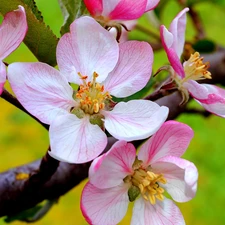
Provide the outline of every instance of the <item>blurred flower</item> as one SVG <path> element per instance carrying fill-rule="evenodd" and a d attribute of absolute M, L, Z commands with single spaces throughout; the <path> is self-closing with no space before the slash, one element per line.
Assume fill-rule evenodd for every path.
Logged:
<path fill-rule="evenodd" d="M 14 63 L 9 66 L 8 70 L 9 81 L 13 90 L 21 104 L 32 114 L 44 123 L 50 124 L 50 131 L 49 129 L 51 149 L 50 155 L 62 161 L 77 163 L 81 163 L 89 161 L 98 156 L 104 149 L 107 143 L 107 137 L 104 131 L 105 127 L 115 138 L 129 141 L 143 139 L 148 137 L 157 131 L 165 120 L 168 114 L 168 108 L 146 100 L 132 100 L 128 102 L 120 102 L 117 104 L 112 101 L 111 95 L 121 98 L 129 96 L 142 89 L 150 79 L 153 60 L 153 53 L 149 44 L 144 42 L 132 41 L 120 44 L 118 44 L 111 34 L 103 28 L 92 17 L 81 17 L 72 23 L 70 29 L 70 33 L 65 34 L 60 40 L 57 47 L 57 60 L 60 71 L 57 70 L 44 63 Z M 79 85 L 78 90 L 74 93 L 68 81 Z"/>
<path fill-rule="evenodd" d="M 18 6 L 18 9 L 7 13 L 4 18 L 3 22 L 0 26 L 0 94 L 2 93 L 4 84 L 6 80 L 6 67 L 3 61 L 10 54 L 18 47 L 23 40 L 27 31 L 28 26 L 27 28 L 26 14 L 24 9 L 22 6 Z"/>
<path fill-rule="evenodd" d="M 204 107 L 208 111 L 222 117 L 225 117 L 225 90 L 222 89 L 214 85 L 204 84 L 200 84 L 195 80 L 207 79 L 211 79 L 211 73 L 207 70 L 209 67 L 209 62 L 204 63 L 202 58 L 198 52 L 191 54 L 190 58 L 186 61 L 182 65 L 179 59 L 183 51 L 185 39 L 186 19 L 186 12 L 190 9 L 185 8 L 175 17 L 170 26 L 169 31 L 163 24 L 160 28 L 160 32 L 163 45 L 168 57 L 172 67 L 169 68 L 172 75 L 172 78 L 176 83 L 183 96 L 183 102 L 187 102 L 189 97 L 189 92 L 194 99 Z"/>
<path fill-rule="evenodd" d="M 159 2 L 159 0 L 140 0 L 136 1 L 118 0 L 84 0 L 84 2 L 87 8 L 90 13 L 103 27 L 111 29 L 109 28 L 113 27 L 116 28 L 117 32 L 117 40 L 119 40 L 122 30 L 121 26 L 123 26 L 126 30 L 126 25 L 122 24 L 121 21 L 133 20 L 138 18 L 142 16 L 145 12 L 152 10 L 156 7 Z"/>
<path fill-rule="evenodd" d="M 85 218 L 90 224 L 103 225 L 116 224 L 120 222 L 125 215 L 128 207 L 129 202 L 135 201 L 133 211 L 131 225 L 139 225 L 158 224 L 164 225 L 173 224 L 185 224 L 182 214 L 176 205 L 163 194 L 165 189 L 176 202 L 184 202 L 188 201 L 194 197 L 196 192 L 197 186 L 198 173 L 196 168 L 193 163 L 180 158 L 186 150 L 193 135 L 192 129 L 187 125 L 174 121 L 168 121 L 149 139 L 141 146 L 137 158 L 135 147 L 130 143 L 123 141 L 116 142 L 108 152 L 97 158 L 93 161 L 89 171 L 89 181 L 83 189 L 81 201 L 81 209 Z"/>

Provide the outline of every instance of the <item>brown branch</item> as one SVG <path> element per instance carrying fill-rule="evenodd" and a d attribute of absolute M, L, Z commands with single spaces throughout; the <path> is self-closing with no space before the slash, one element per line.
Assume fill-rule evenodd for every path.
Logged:
<path fill-rule="evenodd" d="M 88 175 L 88 170 L 91 163 L 79 164 L 70 164 L 61 162 L 57 168 L 56 162 L 54 160 L 48 159 L 46 163 L 44 159 L 40 167 L 41 160 L 12 169 L 0 174 L 0 216 L 11 215 L 32 207 L 46 199 L 56 199 L 63 195 L 86 178 Z M 205 56 L 206 61 L 211 61 L 211 71 L 213 78 L 210 82 L 214 82 L 224 84 L 225 80 L 225 49 L 219 49 L 219 51 Z M 168 107 L 170 111 L 168 119 L 174 119 L 186 110 L 186 105 L 181 106 L 179 105 L 182 99 L 180 94 L 177 91 L 172 94 L 161 98 L 156 101 L 159 105 L 164 105 Z M 109 143 L 107 144 L 106 152 L 116 140 L 113 138 L 108 138 Z M 49 165 L 52 169 L 46 177 L 44 173 L 49 169 Z M 25 176 L 26 174 L 31 175 L 30 180 Z M 37 170 L 43 171 L 38 175 Z M 37 176 L 40 176 L 37 180 Z M 50 164 L 53 163 L 53 166 Z"/>
<path fill-rule="evenodd" d="M 197 31 L 197 36 L 195 37 L 199 40 L 200 39 L 204 39 L 206 36 L 205 31 L 203 27 L 203 25 L 201 19 L 199 15 L 195 10 L 193 7 L 189 7 L 190 11 L 189 9 L 189 14 L 191 17 L 193 24 Z"/>
<path fill-rule="evenodd" d="M 52 200 L 58 198 L 63 195 L 77 185 L 82 181 L 88 176 L 88 170 L 91 163 L 79 164 L 71 164 L 60 162 L 59 166 L 53 176 L 52 176 L 47 180 L 40 179 L 40 178 L 32 180 L 26 179 L 22 179 L 19 175 L 32 174 L 36 174 L 37 170 L 41 167 L 41 161 L 39 160 L 32 163 L 12 169 L 0 174 L 0 216 L 11 215 L 15 214 L 19 212 L 32 207 L 46 199 Z M 108 138 L 108 144 L 106 148 L 106 152 L 112 146 L 116 139 L 112 138 Z M 35 177 L 31 176 L 31 179 Z"/>
<path fill-rule="evenodd" d="M 198 40 L 203 39 L 207 36 L 206 35 L 203 25 L 202 21 L 198 13 L 194 8 L 194 5 L 196 4 L 187 4 L 187 1 L 185 0 L 178 0 L 178 3 L 183 7 L 189 7 L 189 12 L 188 12 L 191 18 L 193 24 L 197 32 L 196 39 Z M 197 3 L 198 3 L 198 1 L 194 2 Z"/>

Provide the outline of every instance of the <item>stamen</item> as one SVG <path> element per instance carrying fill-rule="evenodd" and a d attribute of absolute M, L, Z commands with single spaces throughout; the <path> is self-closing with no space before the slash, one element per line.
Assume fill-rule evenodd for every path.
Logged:
<path fill-rule="evenodd" d="M 78 72 L 78 76 L 82 79 L 83 84 L 81 84 L 75 96 L 77 100 L 78 100 L 80 104 L 80 108 L 84 111 L 84 113 L 91 115 L 99 113 L 100 110 L 104 109 L 105 105 L 105 101 L 112 98 L 108 92 L 104 92 L 104 85 L 102 85 L 96 81 L 96 80 L 99 75 L 95 72 L 93 73 L 93 77 L 92 81 L 87 81 L 88 76 L 85 76 Z"/>
<path fill-rule="evenodd" d="M 182 81 L 182 83 L 183 83 L 190 79 L 195 80 L 206 79 L 211 79 L 211 74 L 208 70 L 209 66 L 209 62 L 203 62 L 204 57 L 200 57 L 200 54 L 197 52 L 196 51 L 193 55 L 192 53 L 188 61 L 184 62 L 183 66 L 184 64 L 185 77 Z"/>
<path fill-rule="evenodd" d="M 162 174 L 157 174 L 151 171 L 141 168 L 141 165 L 140 167 L 134 170 L 134 174 L 130 176 L 129 175 L 129 179 L 124 179 L 124 182 L 127 182 L 132 183 L 132 186 L 135 186 L 139 188 L 140 192 L 140 193 L 145 200 L 150 202 L 151 204 L 155 204 L 157 199 L 161 201 L 164 199 L 163 192 L 164 194 L 164 190 L 161 186 L 160 188 L 160 183 L 162 184 L 166 184 L 167 181 L 166 180 L 163 176 Z M 135 169 L 137 165 L 135 164 Z"/>

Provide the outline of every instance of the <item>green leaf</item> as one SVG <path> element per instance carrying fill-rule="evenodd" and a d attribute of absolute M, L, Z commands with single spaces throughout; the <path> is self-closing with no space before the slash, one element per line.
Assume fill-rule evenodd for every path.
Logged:
<path fill-rule="evenodd" d="M 58 0 L 64 18 L 64 22 L 63 26 L 62 26 L 60 31 L 61 35 L 62 35 L 67 32 L 69 32 L 69 27 L 72 22 L 77 18 L 85 14 L 87 14 L 87 10 L 85 5 L 83 1 L 84 0 Z"/>
<path fill-rule="evenodd" d="M 31 223 L 29 222 L 34 222 L 40 219 L 47 214 L 47 213 L 51 208 L 57 201 L 58 200 L 48 200 L 43 203 L 44 204 L 39 204 L 35 206 L 34 207 L 23 211 L 17 214 L 8 216 L 3 220 L 8 223 L 10 223 L 18 220 Z"/>
<path fill-rule="evenodd" d="M 55 67 L 56 63 L 56 48 L 58 41 L 58 39 L 50 29 L 43 21 L 43 17 L 37 8 L 36 4 L 34 0 L 0 0 L 0 13 L 4 15 L 8 12 L 17 9 L 18 5 L 22 5 L 25 9 L 27 17 L 28 25 L 28 31 L 26 36 L 24 42 L 27 46 L 37 58 L 39 61 L 44 62 Z"/>
<path fill-rule="evenodd" d="M 204 39 L 197 41 L 193 46 L 194 50 L 202 53 L 208 53 L 213 52 L 215 51 L 217 46 L 216 45 L 214 42 L 208 39 Z"/>

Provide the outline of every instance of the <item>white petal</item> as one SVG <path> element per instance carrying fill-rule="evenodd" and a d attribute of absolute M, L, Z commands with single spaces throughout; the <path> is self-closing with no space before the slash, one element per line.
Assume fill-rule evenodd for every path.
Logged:
<path fill-rule="evenodd" d="M 191 128 L 187 125 L 176 121 L 166 121 L 160 128 L 156 133 L 142 145 L 140 149 L 138 154 L 138 158 L 143 161 L 143 163 L 147 166 L 161 158 L 165 156 L 175 156 L 180 157 L 183 155 L 187 148 L 190 142 L 193 137 L 193 132 Z"/>
<path fill-rule="evenodd" d="M 167 29 L 163 24 L 160 28 L 161 34 L 160 32 L 162 41 L 166 48 L 171 48 L 173 44 L 174 40 L 173 34 L 169 31 Z"/>
<path fill-rule="evenodd" d="M 133 211 L 131 225 L 185 225 L 185 222 L 183 217 L 178 207 L 170 200 L 166 198 L 162 201 L 156 200 L 156 204 L 154 205 L 153 205 L 148 201 L 143 200 L 143 198 L 139 198 L 139 199 L 135 201 Z"/>
<path fill-rule="evenodd" d="M 89 182 L 88 182 L 84 188 L 82 193 L 81 202 L 81 209 L 84 216 L 89 224 L 104 225 L 114 225 L 119 223 L 126 214 L 129 202 L 128 195 L 128 188 L 124 185 L 106 189 L 99 189 L 97 188 Z"/>
<path fill-rule="evenodd" d="M 147 83 L 151 76 L 153 59 L 153 54 L 151 46 L 147 42 L 129 41 L 119 45 L 120 49 L 120 53 L 118 62 L 115 68 L 109 75 L 104 82 L 105 89 L 111 94 L 115 96 L 120 98 L 129 96 L 142 89 Z"/>
<path fill-rule="evenodd" d="M 72 163 L 83 163 L 92 160 L 98 156 L 104 149 L 107 143 L 107 138 L 104 132 L 100 128 L 99 126 L 90 124 L 88 116 L 79 120 L 74 114 L 68 114 L 68 115 L 57 117 L 50 126 L 49 132 L 50 138 L 51 151 L 49 153 L 51 156 L 61 161 Z"/>
<path fill-rule="evenodd" d="M 132 100 L 126 103 L 121 102 L 116 105 L 112 111 L 102 111 L 102 114 L 105 115 L 105 126 L 111 135 L 118 139 L 123 140 L 129 141 L 142 139 L 146 138 L 155 133 L 166 119 L 168 114 L 168 108 L 163 106 L 161 107 L 155 103 L 150 101 L 144 100 Z"/>
<path fill-rule="evenodd" d="M 2 60 L 5 58 L 17 48 L 23 40 L 27 31 L 27 27 L 26 14 L 24 8 L 20 5 L 17 10 L 11 11 L 6 14 L 2 23 L 0 27 L 0 60 Z"/>
<path fill-rule="evenodd" d="M 170 25 L 169 31 L 172 33 L 174 41 L 173 39 L 173 42 L 172 47 L 176 52 L 178 56 L 179 57 L 180 57 L 183 51 L 185 39 L 186 21 L 186 12 L 190 11 L 189 10 L 189 8 L 185 8 L 180 12 L 179 13 L 173 20 Z"/>
<path fill-rule="evenodd" d="M 80 72 L 83 76 L 88 76 L 90 81 L 92 78 L 93 72 L 100 74 L 96 81 L 101 82 L 107 77 L 108 73 L 112 71 L 116 64 L 118 60 L 119 54 L 119 49 L 118 44 L 113 36 L 101 26 L 91 17 L 85 16 L 75 20 L 70 27 L 70 32 L 61 37 L 57 47 L 57 61 L 61 72 L 67 77 L 68 81 L 70 81 L 78 84 L 82 83 L 77 73 Z"/>
<path fill-rule="evenodd" d="M 145 11 L 146 11 L 146 12 L 155 8 L 158 4 L 160 0 L 147 0 L 147 3 Z"/>
<path fill-rule="evenodd" d="M 186 160 L 176 157 L 170 156 L 168 156 L 161 159 L 155 163 L 151 165 L 153 172 L 159 174 L 163 174 L 167 181 L 166 185 L 160 184 L 160 186 L 161 186 L 167 190 L 167 191 L 175 201 L 180 202 L 185 202 L 190 200 L 195 196 L 197 188 L 198 172 L 194 164 Z"/>
<path fill-rule="evenodd" d="M 73 91 L 65 78 L 55 69 L 46 64 L 37 62 L 39 63 L 13 63 L 8 66 L 8 79 L 13 90 L 21 104 L 33 115 L 43 122 L 49 124 L 59 115 L 68 114 L 71 107 L 72 107 L 76 104 L 72 97 Z"/>
<path fill-rule="evenodd" d="M 116 7 L 119 3 L 120 2 L 122 1 L 120 0 L 102 0 L 103 6 L 103 10 L 102 15 L 107 17 Z"/>
<path fill-rule="evenodd" d="M 124 141 L 118 141 L 113 145 L 109 151 L 102 156 L 99 157 L 93 161 L 89 170 L 89 178 L 91 183 L 97 187 L 101 189 L 113 187 L 124 183 L 123 179 L 128 175 L 133 173 L 133 171 L 132 166 L 135 160 L 136 156 L 136 150 L 134 146 L 130 143 L 128 143 Z"/>
<path fill-rule="evenodd" d="M 2 94 L 5 81 L 6 81 L 6 67 L 4 63 L 0 61 L 0 96 Z"/>
<path fill-rule="evenodd" d="M 193 80 L 184 83 L 184 87 L 186 87 L 194 99 L 200 104 L 208 111 L 222 117 L 225 117 L 225 90 L 221 88 L 214 85 L 206 84 L 200 84 Z"/>

